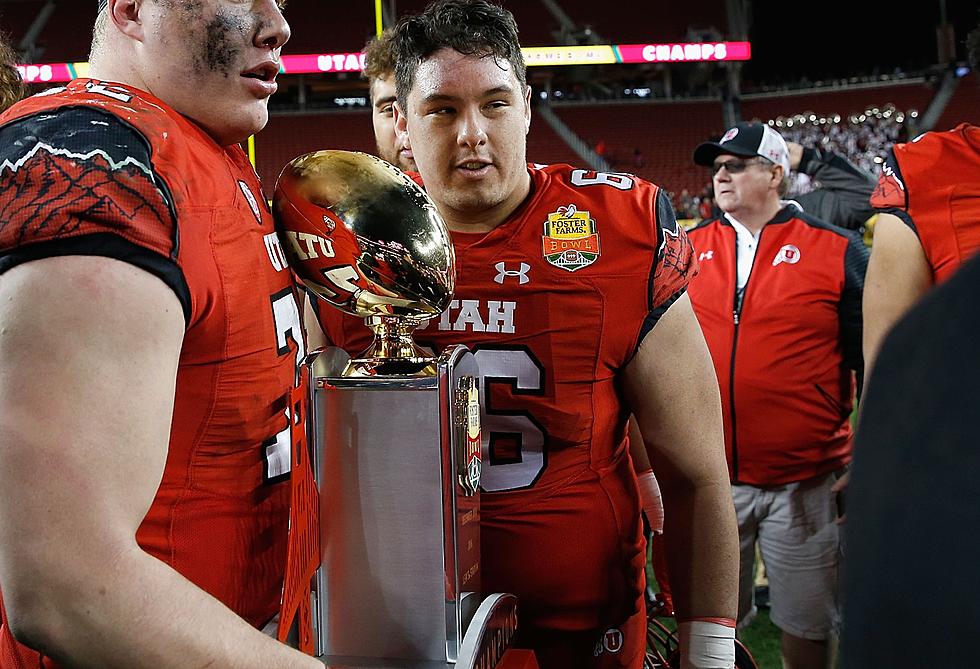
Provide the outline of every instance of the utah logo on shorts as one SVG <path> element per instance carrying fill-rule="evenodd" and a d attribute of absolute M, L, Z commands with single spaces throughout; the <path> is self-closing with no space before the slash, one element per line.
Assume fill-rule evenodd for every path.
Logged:
<path fill-rule="evenodd" d="M 590 266 L 600 257 L 599 237 L 595 222 L 588 211 L 578 211 L 574 204 L 570 204 L 549 215 L 544 225 L 543 246 L 544 259 L 556 267 L 571 272 Z"/>

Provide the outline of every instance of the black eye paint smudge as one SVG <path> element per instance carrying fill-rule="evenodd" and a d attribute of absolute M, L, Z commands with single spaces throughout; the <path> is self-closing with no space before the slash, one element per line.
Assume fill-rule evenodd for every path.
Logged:
<path fill-rule="evenodd" d="M 205 47 L 206 51 L 202 64 L 210 71 L 223 73 L 226 78 L 232 75 L 231 69 L 241 60 L 241 55 L 249 41 L 254 29 L 250 24 L 254 22 L 245 13 L 239 14 L 219 10 L 214 17 L 205 27 L 206 35 Z"/>

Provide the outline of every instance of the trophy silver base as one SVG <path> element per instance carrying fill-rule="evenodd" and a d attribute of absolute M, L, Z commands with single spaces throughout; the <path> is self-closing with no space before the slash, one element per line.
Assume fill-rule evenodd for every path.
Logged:
<path fill-rule="evenodd" d="M 444 662 L 418 661 L 407 660 L 360 658 L 354 658 L 335 656 L 323 656 L 318 659 L 331 669 L 445 669 L 455 667 L 454 663 Z"/>
<path fill-rule="evenodd" d="M 324 664 L 332 669 L 446 669 L 451 667 L 457 669 L 475 669 L 479 667 L 494 667 L 502 658 L 513 638 L 517 623 L 517 598 L 510 594 L 499 593 L 487 597 L 479 606 L 467 628 L 455 663 L 449 662 L 330 656 L 318 657 Z"/>
<path fill-rule="evenodd" d="M 310 421 L 320 499 L 321 568 L 316 578 L 317 601 L 313 609 L 315 656 L 339 659 L 327 663 L 356 667 L 342 658 L 372 658 L 373 666 L 441 666 L 456 660 L 469 621 L 480 604 L 478 467 L 480 442 L 477 431 L 475 455 L 468 428 L 480 407 L 473 391 L 479 371 L 473 354 L 455 345 L 436 358 L 436 376 L 371 375 L 337 376 L 346 363 L 343 356 L 324 352 L 312 363 Z M 388 659 L 417 664 L 386 665 Z"/>

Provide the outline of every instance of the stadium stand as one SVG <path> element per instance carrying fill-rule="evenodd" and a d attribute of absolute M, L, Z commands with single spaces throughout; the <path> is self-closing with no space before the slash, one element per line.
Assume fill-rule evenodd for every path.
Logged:
<path fill-rule="evenodd" d="M 535 118 L 533 111 L 531 129 L 528 136 L 527 158 L 530 162 L 534 162 L 547 164 L 566 163 L 573 165 L 584 165 L 583 159 L 569 147 L 561 137 L 540 117 Z"/>
<path fill-rule="evenodd" d="M 554 110 L 562 120 L 591 145 L 603 139 L 607 146 L 607 155 L 614 170 L 630 172 L 659 184 L 672 191 L 684 189 L 699 190 L 703 186 L 705 170 L 693 165 L 691 156 L 695 146 L 717 130 L 723 124 L 721 108 L 717 101 L 694 102 L 615 103 L 605 104 L 554 106 Z M 639 166 L 634 163 L 634 152 L 637 148 L 642 153 L 643 165 Z"/>
<path fill-rule="evenodd" d="M 76 0 L 72 2 L 59 2 L 56 9 L 51 15 L 37 39 L 37 44 L 39 48 L 37 60 L 41 62 L 73 62 L 86 60 L 90 48 L 92 36 L 91 27 L 95 19 L 97 6 L 95 2 Z M 33 6 L 34 15 L 28 20 L 27 29 L 45 2 L 3 4 L 2 9 L 5 13 L 8 8 L 24 4 Z M 4 25 L 6 26 L 6 14 L 4 13 Z"/>
<path fill-rule="evenodd" d="M 333 3 L 303 2 L 288 2 L 286 9 L 286 16 L 293 28 L 292 36 L 285 52 L 296 54 L 360 52 L 365 44 L 375 33 L 375 16 L 373 2 L 337 2 Z M 328 11 L 324 12 L 326 6 Z"/>
<path fill-rule="evenodd" d="M 0 24 L 4 33 L 11 37 L 12 44 L 16 48 L 19 42 L 28 31 L 37 16 L 45 4 L 45 0 L 26 0 L 22 2 L 0 4 Z"/>
<path fill-rule="evenodd" d="M 606 66 L 597 68 L 533 69 L 528 73 L 536 91 L 564 88 L 564 100 L 552 94 L 548 100 L 556 114 L 590 147 L 602 139 L 613 170 L 633 172 L 662 185 L 673 193 L 702 194 L 708 181 L 705 172 L 691 163 L 691 152 L 698 143 L 725 130 L 718 97 L 665 100 L 658 72 L 649 66 Z M 926 109 L 936 92 L 927 78 L 883 84 L 862 84 L 797 91 L 775 90 L 741 96 L 741 118 L 773 121 L 788 138 L 807 144 L 820 143 L 875 171 L 875 160 L 892 142 L 906 139 L 900 119 L 903 112 Z M 671 7 L 670 12 L 653 12 L 641 3 L 622 3 L 614 10 L 589 0 L 502 0 L 518 19 L 524 44 L 531 46 L 576 42 L 633 43 L 721 38 L 728 25 L 725 0 L 714 0 Z M 366 85 L 356 74 L 282 78 L 280 95 L 273 101 L 270 126 L 256 138 L 257 167 L 270 191 L 281 168 L 294 156 L 323 147 L 374 151 L 367 109 L 336 109 L 338 98 L 366 96 Z M 374 2 L 332 3 L 327 13 L 319 2 L 290 2 L 286 13 L 294 27 L 289 53 L 358 52 L 375 31 Z M 95 2 L 59 2 L 36 42 L 36 62 L 84 61 L 89 47 L 89 27 L 95 12 Z M 586 164 L 538 114 L 529 135 L 528 159 L 536 162 Z M 948 129 L 962 122 L 980 123 L 980 91 L 975 74 L 967 74 L 960 82 L 934 129 Z M 18 44 L 46 4 L 46 0 L 0 0 L 0 26 Z M 613 94 L 646 87 L 648 100 L 596 101 L 603 91 Z M 392 0 L 387 4 L 399 16 L 423 10 L 428 0 Z M 678 66 L 675 72 L 675 95 L 698 94 L 695 89 L 683 90 L 684 72 L 693 72 L 695 66 Z M 800 117 L 842 118 L 837 122 L 799 124 Z M 887 118 L 865 112 L 892 106 L 898 113 Z M 559 16 L 563 11 L 575 25 L 575 29 L 562 31 Z M 604 87 L 588 87 L 592 81 L 603 81 Z M 559 8 L 554 15 L 547 5 Z"/>
<path fill-rule="evenodd" d="M 819 89 L 807 93 L 752 95 L 742 96 L 742 117 L 747 120 L 755 119 L 764 120 L 775 119 L 781 116 L 793 116 L 807 110 L 819 115 L 839 114 L 845 117 L 852 113 L 859 113 L 873 106 L 883 107 L 890 104 L 901 110 L 925 110 L 934 92 L 931 86 L 921 81 L 838 90 Z M 720 127 L 715 130 L 719 133 L 724 129 Z"/>
<path fill-rule="evenodd" d="M 638 2 L 626 3 L 616 3 L 614 7 L 592 0 L 559 0 L 558 4 L 581 27 L 589 27 L 606 43 L 646 43 L 651 41 L 651 25 L 656 25 L 655 32 L 658 41 L 684 41 L 690 27 L 695 26 L 711 27 L 724 32 L 728 24 L 724 0 L 707 0 L 695 3 L 671 3 L 669 12 L 657 12 L 650 4 Z"/>
<path fill-rule="evenodd" d="M 534 46 L 553 45 L 557 43 L 555 36 L 560 24 L 540 0 L 504 0 L 500 3 L 513 13 L 520 29 L 520 38 L 523 46 Z M 428 0 L 397 0 L 395 4 L 398 16 L 419 13 L 428 5 Z"/>
<path fill-rule="evenodd" d="M 980 82 L 976 73 L 970 73 L 960 80 L 957 89 L 936 124 L 934 130 L 948 130 L 963 122 L 980 125 Z"/>
<path fill-rule="evenodd" d="M 258 172 L 262 178 L 267 197 L 271 197 L 276 180 L 283 167 L 293 159 L 303 154 L 318 150 L 333 149 L 375 152 L 371 119 L 368 110 L 336 111 L 328 113 L 299 115 L 280 115 L 272 116 L 266 128 L 256 136 L 255 147 Z"/>

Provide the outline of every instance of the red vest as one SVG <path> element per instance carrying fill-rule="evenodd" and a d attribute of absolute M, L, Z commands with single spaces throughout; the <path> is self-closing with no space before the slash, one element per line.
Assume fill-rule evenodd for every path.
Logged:
<path fill-rule="evenodd" d="M 700 261 L 700 274 L 689 285 L 689 293 L 710 350 L 720 386 L 731 479 L 735 482 L 764 486 L 803 480 L 839 468 L 850 460 L 852 399 L 855 379 L 850 367 L 860 367 L 860 303 L 868 252 L 857 235 L 802 215 L 795 207 L 788 206 L 761 230 L 752 270 L 738 311 L 736 307 L 736 231 L 725 218 L 711 220 L 688 232 Z"/>

